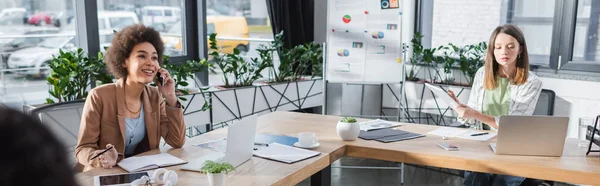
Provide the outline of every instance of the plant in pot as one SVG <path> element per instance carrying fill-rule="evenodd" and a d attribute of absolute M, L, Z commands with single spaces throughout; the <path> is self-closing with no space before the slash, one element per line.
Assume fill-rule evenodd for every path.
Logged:
<path fill-rule="evenodd" d="M 414 37 L 411 41 L 412 45 L 411 46 L 413 49 L 413 54 L 411 58 L 410 57 L 410 62 L 411 66 L 408 74 L 406 77 L 407 82 L 408 81 L 418 81 L 420 80 L 416 76 L 420 70 L 415 71 L 415 69 L 420 62 L 423 61 L 424 53 L 424 49 L 421 43 L 421 40 L 423 36 L 419 32 L 415 32 L 415 36 Z"/>
<path fill-rule="evenodd" d="M 264 61 L 254 60 L 247 62 L 244 58 L 240 56 L 241 51 L 237 48 L 233 50 L 233 53 L 227 54 L 223 54 L 219 53 L 217 45 L 216 36 L 215 32 L 209 36 L 209 41 L 212 52 L 209 55 L 213 58 L 209 61 L 214 65 L 209 66 L 209 70 L 215 74 L 217 69 L 221 69 L 223 76 L 223 80 L 225 84 L 222 88 L 229 88 L 246 86 L 250 86 L 257 80 L 262 77 L 261 72 L 272 64 L 268 61 L 262 60 Z M 233 77 L 233 80 L 228 78 Z"/>
<path fill-rule="evenodd" d="M 98 58 L 90 58 L 86 56 L 81 48 L 72 52 L 65 52 L 60 48 L 58 56 L 53 56 L 48 65 L 52 70 L 52 73 L 46 79 L 50 87 L 49 94 L 59 102 L 73 101 L 78 100 L 85 99 L 88 93 L 88 89 L 94 80 L 100 81 L 100 84 L 108 83 L 112 83 L 112 77 L 106 73 L 102 53 L 98 53 Z M 45 103 L 49 104 L 56 103 L 52 98 L 47 98 Z"/>
<path fill-rule="evenodd" d="M 360 127 L 355 118 L 349 117 L 344 117 L 338 122 L 336 127 L 338 136 L 343 140 L 347 141 L 351 141 L 356 140 L 358 136 L 360 131 Z"/>
<path fill-rule="evenodd" d="M 209 160 L 207 160 L 202 166 L 201 170 L 206 173 L 207 173 L 209 185 L 212 186 L 224 186 L 225 184 L 225 175 L 234 170 L 236 169 L 230 164 L 226 162 L 216 162 Z"/>
<path fill-rule="evenodd" d="M 470 87 L 473 83 L 474 79 L 476 73 L 480 67 L 484 66 L 485 62 L 484 58 L 485 58 L 487 48 L 487 44 L 485 42 L 481 42 L 476 44 L 466 46 L 467 51 L 465 55 L 465 60 L 461 60 L 460 63 L 460 68 L 463 74 L 467 77 L 467 81 Z"/>
<path fill-rule="evenodd" d="M 302 76 L 309 75 L 313 78 L 322 75 L 323 50 L 321 45 L 312 42 L 306 43 L 302 45 L 298 45 L 288 49 L 283 47 L 283 42 L 284 36 L 282 30 L 280 33 L 276 34 L 273 41 L 270 46 L 264 46 L 258 49 L 257 50 L 263 60 L 268 60 L 270 65 L 269 67 L 273 69 L 273 78 L 270 82 L 281 82 L 296 81 L 302 79 Z M 276 50 L 279 55 L 279 66 L 275 67 L 272 61 L 272 55 Z"/>
<path fill-rule="evenodd" d="M 455 79 L 452 73 L 452 69 L 456 60 L 453 55 L 457 53 L 456 51 L 458 51 L 458 53 L 462 53 L 462 49 L 456 46 L 449 42 L 448 46 L 445 46 L 441 49 L 443 49 L 443 54 L 444 54 L 440 63 L 443 67 L 443 73 L 438 74 L 441 78 L 441 83 L 444 84 L 449 84 L 449 85 L 453 83 Z"/>
<path fill-rule="evenodd" d="M 209 63 L 205 59 L 198 61 L 192 60 L 188 60 L 180 64 L 171 64 L 169 56 L 165 55 L 163 58 L 163 65 L 166 70 L 168 70 L 172 77 L 175 82 L 175 89 L 177 93 L 178 99 L 182 101 L 187 101 L 186 95 L 190 94 L 189 90 L 181 87 L 187 87 L 189 84 L 187 80 L 194 77 L 194 73 L 196 72 L 205 70 L 213 65 Z M 211 108 L 211 107 L 207 98 L 203 96 L 205 100 L 205 102 L 202 108 L 202 111 L 205 111 Z M 201 94 L 204 91 L 208 90 L 208 87 L 200 87 L 199 90 Z M 157 85 L 152 84 L 153 86 Z"/>

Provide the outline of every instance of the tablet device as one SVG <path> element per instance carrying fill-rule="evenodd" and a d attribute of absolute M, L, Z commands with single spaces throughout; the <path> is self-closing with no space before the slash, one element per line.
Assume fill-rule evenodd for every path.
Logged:
<path fill-rule="evenodd" d="M 147 176 L 150 177 L 149 173 L 147 172 L 133 172 L 135 173 L 130 173 L 116 174 L 108 175 L 94 176 L 94 185 L 97 186 L 109 186 L 124 185 L 128 185 L 135 180 L 142 178 L 143 176 Z"/>

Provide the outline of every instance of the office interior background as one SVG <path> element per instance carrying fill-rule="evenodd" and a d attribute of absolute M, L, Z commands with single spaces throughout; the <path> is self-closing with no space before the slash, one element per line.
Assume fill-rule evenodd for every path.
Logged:
<path fill-rule="evenodd" d="M 166 47 L 166 52 L 172 64 L 182 64 L 189 60 L 199 60 L 209 58 L 208 35 L 216 32 L 221 50 L 233 53 L 233 47 L 241 51 L 240 55 L 247 60 L 261 56 L 257 49 L 274 41 L 275 35 L 268 5 L 277 0 L 204 0 L 200 1 L 164 0 L 2 0 L 0 6 L 0 105 L 22 110 L 29 105 L 45 104 L 50 99 L 57 101 L 51 94 L 47 78 L 51 73 L 48 63 L 60 50 L 73 51 L 79 48 L 89 54 L 103 53 L 110 45 L 113 31 L 118 31 L 126 26 L 139 23 L 152 26 L 160 32 Z M 553 115 L 571 117 L 567 137 L 579 138 L 579 122 L 590 121 L 600 113 L 600 45 L 598 34 L 600 30 L 600 2 L 591 0 L 414 0 L 404 12 L 414 19 L 412 30 L 423 35 L 421 42 L 424 48 L 434 48 L 451 43 L 458 46 L 469 45 L 488 40 L 491 32 L 496 26 L 507 23 L 515 24 L 524 31 L 531 61 L 531 70 L 542 79 L 544 88 L 555 92 Z M 337 83 L 328 83 L 326 90 L 321 90 L 326 99 L 308 108 L 288 109 L 333 115 L 396 116 L 394 95 L 386 91 L 387 87 Z M 310 25 L 293 33 L 305 36 L 304 41 L 322 44 L 326 42 L 327 24 L 327 0 L 315 0 L 303 5 L 312 7 L 304 15 L 291 17 L 287 24 L 299 24 Z M 199 71 L 186 87 L 199 87 L 223 84 L 222 72 Z M 403 43 L 409 43 L 414 34 L 403 33 Z M 272 76 L 272 71 L 267 70 L 262 73 L 266 77 Z M 421 122 L 436 124 L 426 118 Z M 272 10 L 278 15 L 284 10 Z M 448 112 L 445 116 L 452 117 L 454 113 Z M 275 64 L 280 58 L 275 54 Z M 396 84 L 389 89 L 397 89 Z M 460 74 L 459 69 L 453 74 Z"/>

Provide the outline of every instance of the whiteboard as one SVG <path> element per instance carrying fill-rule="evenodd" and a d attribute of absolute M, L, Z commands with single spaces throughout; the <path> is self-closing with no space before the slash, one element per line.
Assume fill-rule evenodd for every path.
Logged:
<path fill-rule="evenodd" d="M 326 75 L 326 79 L 330 82 L 396 83 L 401 82 L 403 78 L 402 67 L 402 37 L 401 39 L 402 4 L 400 0 L 328 0 L 327 25 L 327 32 Z"/>

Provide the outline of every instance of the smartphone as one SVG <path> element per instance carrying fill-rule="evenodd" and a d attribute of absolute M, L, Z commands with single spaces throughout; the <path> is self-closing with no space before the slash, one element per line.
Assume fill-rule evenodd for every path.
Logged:
<path fill-rule="evenodd" d="M 457 151 L 458 149 L 459 148 L 454 145 L 444 142 L 439 142 L 441 143 L 436 144 L 440 147 L 448 151 Z"/>
<path fill-rule="evenodd" d="M 160 85 L 161 86 L 163 86 L 163 81 L 164 81 L 163 77 L 162 77 L 160 72 L 157 72 L 156 78 L 157 78 Z"/>
<path fill-rule="evenodd" d="M 135 180 L 142 178 L 144 176 L 149 176 L 149 172 L 135 172 L 137 173 L 132 173 L 118 174 L 110 175 L 96 176 L 94 181 L 96 186 L 113 185 L 128 185 Z"/>

